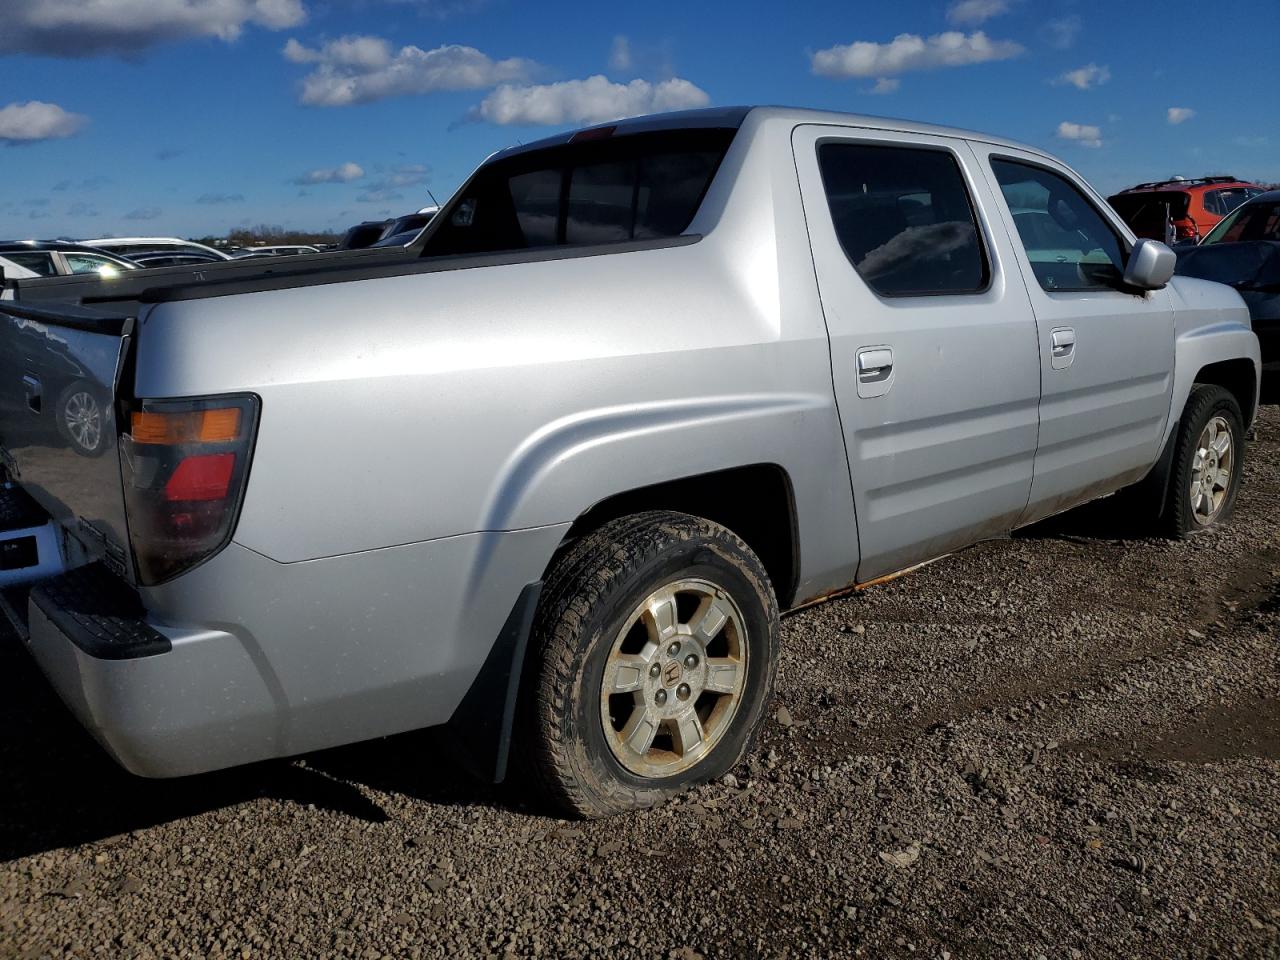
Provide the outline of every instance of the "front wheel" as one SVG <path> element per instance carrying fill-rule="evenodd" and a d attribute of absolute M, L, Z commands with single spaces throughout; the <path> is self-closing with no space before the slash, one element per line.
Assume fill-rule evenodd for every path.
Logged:
<path fill-rule="evenodd" d="M 1238 402 L 1229 391 L 1217 385 L 1198 385 L 1193 388 L 1179 423 L 1162 521 L 1163 533 L 1174 538 L 1185 538 L 1222 523 L 1230 515 L 1239 486 L 1243 463 L 1243 419 Z"/>
<path fill-rule="evenodd" d="M 691 786 L 727 773 L 743 756 L 761 722 L 773 686 L 779 627 L 777 603 L 761 562 L 745 543 L 730 531 L 705 519 L 671 512 L 649 512 L 611 521 L 567 550 L 547 579 L 533 631 L 528 695 L 522 729 L 535 784 L 556 809 L 579 817 L 600 817 L 648 807 Z"/>

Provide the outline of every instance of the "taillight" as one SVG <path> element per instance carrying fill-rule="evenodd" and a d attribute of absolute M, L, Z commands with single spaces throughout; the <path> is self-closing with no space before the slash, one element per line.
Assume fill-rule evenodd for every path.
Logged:
<path fill-rule="evenodd" d="M 128 430 L 123 437 L 122 467 L 130 540 L 140 581 L 149 585 L 164 582 L 210 558 L 226 545 L 234 530 L 247 479 L 259 401 L 250 395 L 179 401 L 140 401 L 130 410 Z"/>

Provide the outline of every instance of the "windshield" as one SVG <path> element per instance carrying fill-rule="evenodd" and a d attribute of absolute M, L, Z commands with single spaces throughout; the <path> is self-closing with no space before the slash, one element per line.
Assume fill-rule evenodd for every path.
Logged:
<path fill-rule="evenodd" d="M 1202 241 L 1202 245 L 1221 243 L 1253 241 L 1280 241 L 1280 201 L 1252 203 L 1238 207 L 1218 224 Z"/>

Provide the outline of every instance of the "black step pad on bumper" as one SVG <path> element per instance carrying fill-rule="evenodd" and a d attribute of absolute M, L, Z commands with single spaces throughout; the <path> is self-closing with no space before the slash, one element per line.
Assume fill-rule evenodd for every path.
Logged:
<path fill-rule="evenodd" d="M 92 657 L 110 660 L 123 660 L 170 652 L 171 642 L 145 622 L 141 602 L 130 587 L 100 564 L 90 564 L 41 582 L 32 589 L 30 597 L 32 603 L 74 644 Z"/>

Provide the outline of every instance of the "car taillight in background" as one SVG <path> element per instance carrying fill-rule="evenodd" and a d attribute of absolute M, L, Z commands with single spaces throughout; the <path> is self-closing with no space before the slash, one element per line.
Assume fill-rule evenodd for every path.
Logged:
<path fill-rule="evenodd" d="M 233 533 L 247 479 L 258 412 L 258 399 L 252 395 L 180 401 L 139 401 L 130 412 L 129 427 L 123 438 L 122 468 L 130 537 L 139 579 L 149 585 L 160 583 L 208 559 L 224 547 Z"/>

